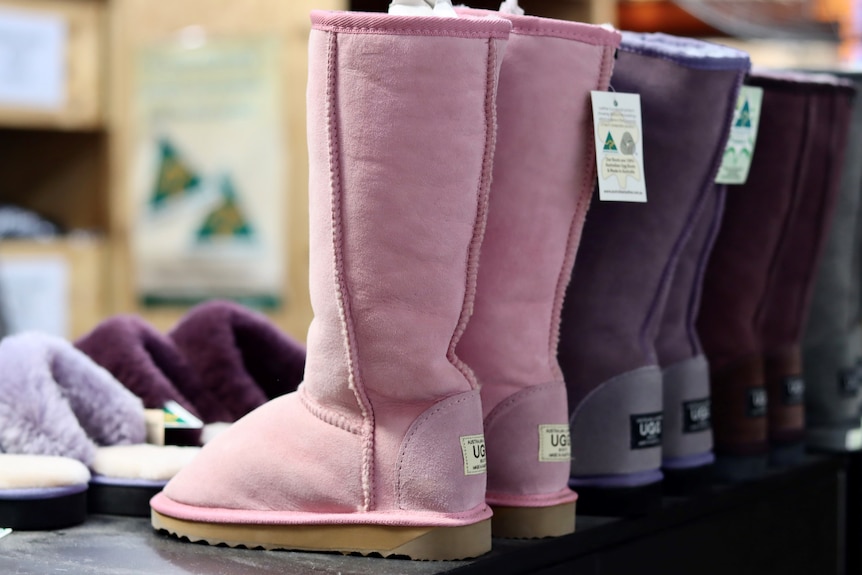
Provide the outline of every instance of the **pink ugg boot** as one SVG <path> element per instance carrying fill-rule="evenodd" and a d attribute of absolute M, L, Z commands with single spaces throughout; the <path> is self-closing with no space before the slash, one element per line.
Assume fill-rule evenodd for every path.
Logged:
<path fill-rule="evenodd" d="M 315 316 L 309 330 L 305 380 L 296 392 L 278 398 L 253 411 L 217 438 L 152 501 L 154 527 L 197 541 L 254 547 L 405 555 L 415 559 L 454 559 L 479 555 L 491 549 L 490 510 L 485 502 L 486 476 L 481 402 L 476 378 L 454 353 L 473 306 L 479 251 L 484 230 L 496 130 L 495 103 L 498 71 L 511 24 L 504 19 L 420 17 L 313 11 L 308 96 L 310 171 L 310 293 Z"/>
<path fill-rule="evenodd" d="M 494 536 L 525 538 L 562 535 L 574 531 L 576 494 L 567 487 L 570 470 L 570 445 L 566 389 L 557 360 L 557 348 L 560 311 L 596 178 L 589 91 L 607 89 L 620 33 L 597 26 L 535 17 L 502 15 L 514 24 L 501 69 L 497 105 L 498 133 L 486 236 L 482 247 L 474 313 L 457 348 L 458 356 L 474 370 L 480 383 L 488 456 L 488 491 L 485 499 L 494 510 L 493 529 Z"/>

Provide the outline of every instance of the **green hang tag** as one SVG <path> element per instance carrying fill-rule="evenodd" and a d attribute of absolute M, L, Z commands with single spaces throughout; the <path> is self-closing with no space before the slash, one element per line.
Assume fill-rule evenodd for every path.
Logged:
<path fill-rule="evenodd" d="M 720 184 L 744 184 L 747 179 L 754 151 L 758 131 L 763 93 L 763 88 L 748 86 L 742 86 L 738 97 L 728 140 L 715 181 Z"/>

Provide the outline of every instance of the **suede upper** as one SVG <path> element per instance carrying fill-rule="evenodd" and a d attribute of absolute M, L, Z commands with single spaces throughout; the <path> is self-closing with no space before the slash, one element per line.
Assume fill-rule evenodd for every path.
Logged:
<path fill-rule="evenodd" d="M 657 363 L 654 342 L 679 250 L 690 233 L 692 216 L 712 188 L 712 184 L 726 139 L 738 88 L 749 63 L 740 51 L 736 59 L 701 57 L 707 60 L 720 60 L 720 69 L 692 65 L 686 48 L 677 50 L 676 41 L 665 46 L 659 58 L 642 49 L 642 36 L 629 50 L 625 34 L 610 83 L 616 91 L 640 93 L 643 120 L 645 176 L 648 200 L 646 204 L 594 201 L 586 220 L 581 244 L 564 305 L 559 359 L 568 380 L 570 410 L 598 384 L 622 372 Z M 678 52 L 684 65 L 664 55 Z M 648 36 L 654 44 L 663 42 L 664 36 Z"/>
<path fill-rule="evenodd" d="M 472 310 L 479 253 L 484 230 L 495 136 L 496 85 L 510 22 L 494 18 L 391 17 L 350 13 L 313 12 L 309 50 L 308 106 L 310 253 L 310 296 L 315 315 L 309 330 L 305 380 L 296 392 L 282 396 L 253 411 L 220 435 L 151 502 L 157 512 L 194 521 L 233 523 L 370 523 L 392 525 L 472 525 L 491 517 L 484 500 L 486 476 L 481 467 L 468 465 L 466 442 L 482 434 L 482 413 L 475 377 L 453 352 Z M 458 100 L 441 97 L 441 86 Z"/>

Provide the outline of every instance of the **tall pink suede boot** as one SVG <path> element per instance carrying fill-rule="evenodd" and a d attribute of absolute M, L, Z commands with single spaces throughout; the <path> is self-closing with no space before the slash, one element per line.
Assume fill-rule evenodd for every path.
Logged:
<path fill-rule="evenodd" d="M 496 129 L 495 104 L 498 71 L 511 24 L 504 19 L 420 17 L 314 11 L 309 48 L 308 126 L 310 163 L 310 292 L 315 316 L 309 330 L 305 380 L 296 392 L 274 399 L 243 418 L 218 437 L 152 501 L 154 527 L 197 541 L 256 547 L 401 555 L 417 559 L 455 559 L 479 555 L 491 549 L 490 510 L 485 501 L 486 482 L 482 411 L 476 378 L 454 353 L 473 307 L 479 251 L 484 231 Z"/>
<path fill-rule="evenodd" d="M 456 352 L 475 372 L 480 383 L 488 456 L 488 491 L 485 499 L 494 510 L 493 529 L 494 536 L 526 538 L 562 535 L 574 531 L 576 494 L 567 487 L 570 470 L 570 447 L 566 387 L 556 358 L 560 311 L 594 184 L 595 164 L 590 111 L 590 91 L 607 89 L 620 33 L 596 26 L 525 16 L 502 15 L 514 24 L 501 69 L 497 104 L 498 134 L 487 228 L 481 253 L 475 310 Z"/>

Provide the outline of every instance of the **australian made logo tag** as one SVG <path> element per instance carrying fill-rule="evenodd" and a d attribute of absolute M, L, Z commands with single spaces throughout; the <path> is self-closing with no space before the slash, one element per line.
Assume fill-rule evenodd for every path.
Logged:
<path fill-rule="evenodd" d="M 683 433 L 693 433 L 705 431 L 711 429 L 711 403 L 709 398 L 693 400 L 683 403 Z"/>
<path fill-rule="evenodd" d="M 464 471 L 465 475 L 475 475 L 485 473 L 487 468 L 486 461 L 486 452 L 484 436 L 482 433 L 477 435 L 461 436 L 460 440 L 464 464 Z"/>
<path fill-rule="evenodd" d="M 640 449 L 658 446 L 661 444 L 663 415 L 660 411 L 655 413 L 641 414 L 630 415 L 631 449 Z"/>
<path fill-rule="evenodd" d="M 643 154 L 644 144 L 640 100 L 639 94 L 612 92 L 592 91 L 591 95 L 599 194 L 600 201 L 643 202 L 647 201 Z"/>
<path fill-rule="evenodd" d="M 766 415 L 767 403 L 767 395 L 764 387 L 754 387 L 747 390 L 747 407 L 746 412 L 748 417 L 762 417 Z"/>
<path fill-rule="evenodd" d="M 721 184 L 744 184 L 747 179 L 754 151 L 759 126 L 759 122 L 763 92 L 762 88 L 747 86 L 741 86 L 731 125 L 729 136 L 715 182 Z"/>
<path fill-rule="evenodd" d="M 565 424 L 561 425 L 543 424 L 538 425 L 539 441 L 539 462 L 554 462 L 563 461 L 567 462 L 571 460 L 571 442 L 569 426 Z"/>

